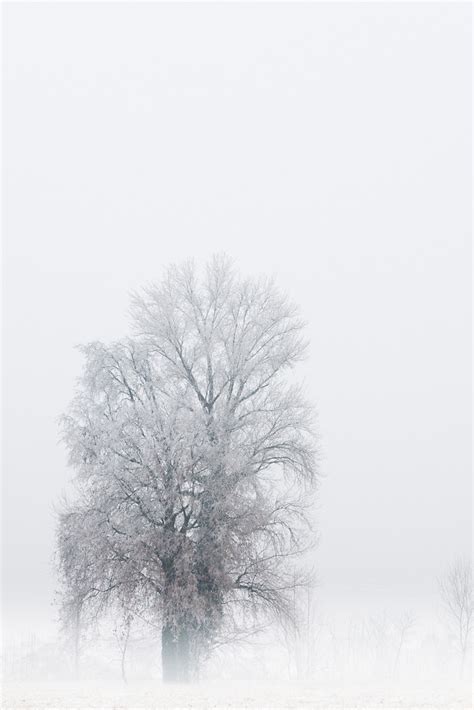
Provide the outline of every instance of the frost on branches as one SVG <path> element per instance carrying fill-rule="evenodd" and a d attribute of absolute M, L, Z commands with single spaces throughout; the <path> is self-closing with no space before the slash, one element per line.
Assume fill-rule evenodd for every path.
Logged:
<path fill-rule="evenodd" d="M 58 527 L 58 557 L 62 583 L 62 618 L 78 633 L 79 626 L 108 609 L 140 615 L 161 628 L 163 679 L 186 681 L 195 675 L 200 661 L 225 637 L 253 627 L 257 618 L 287 618 L 291 613 L 294 589 L 306 581 L 296 562 L 312 542 L 309 511 L 315 473 L 315 456 L 312 411 L 298 387 L 287 380 L 290 369 L 302 358 L 306 347 L 297 310 L 269 280 L 244 280 L 235 273 L 226 259 L 214 258 L 200 280 L 192 264 L 169 268 L 163 283 L 148 288 L 133 298 L 134 337 L 108 345 L 97 342 L 82 347 L 86 365 L 70 410 L 63 420 L 64 436 L 75 472 L 76 496 L 61 505 Z"/>

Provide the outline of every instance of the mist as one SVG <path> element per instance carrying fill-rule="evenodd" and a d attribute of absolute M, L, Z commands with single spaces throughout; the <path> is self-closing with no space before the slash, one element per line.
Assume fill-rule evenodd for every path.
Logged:
<path fill-rule="evenodd" d="M 83 363 L 75 346 L 98 340 L 108 343 L 130 334 L 130 293 L 161 279 L 167 265 L 192 258 L 202 267 L 215 253 L 227 253 L 243 276 L 270 276 L 301 309 L 311 349 L 296 371 L 318 415 L 319 487 L 314 514 L 320 541 L 311 558 L 318 580 L 307 599 L 300 599 L 298 632 L 276 626 L 217 650 L 203 667 L 199 692 L 217 692 L 221 681 L 272 685 L 271 706 L 377 703 L 381 696 L 397 708 L 410 701 L 464 706 L 470 681 L 467 662 L 462 677 L 455 632 L 437 583 L 457 558 L 472 559 L 471 406 L 471 7 L 467 4 L 238 4 L 6 3 L 3 7 L 3 402 L 2 627 L 4 679 L 40 707 L 60 679 L 75 688 L 122 688 L 129 705 L 150 705 L 161 678 L 159 636 L 135 618 L 126 655 L 128 684 L 123 683 L 120 632 L 109 617 L 81 641 L 80 679 L 59 621 L 55 564 L 55 506 L 73 479 L 57 423 L 72 398 Z M 55 703 L 67 707 L 68 690 Z"/>

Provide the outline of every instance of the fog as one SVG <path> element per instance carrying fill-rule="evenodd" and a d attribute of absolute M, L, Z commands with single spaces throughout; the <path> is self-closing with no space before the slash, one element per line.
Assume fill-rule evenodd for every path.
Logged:
<path fill-rule="evenodd" d="M 418 623 L 409 641 L 432 675 L 442 667 L 458 671 L 436 580 L 457 556 L 471 557 L 471 130 L 471 7 L 467 4 L 250 4 L 8 3 L 3 6 L 4 103 L 3 108 L 3 409 L 2 610 L 4 638 L 11 648 L 58 638 L 54 564 L 54 505 L 72 477 L 59 439 L 58 418 L 68 405 L 82 362 L 75 344 L 119 338 L 129 332 L 129 292 L 161 277 L 164 266 L 190 257 L 203 264 L 216 252 L 229 254 L 242 274 L 270 274 L 302 309 L 311 346 L 309 357 L 298 370 L 318 411 L 321 476 L 317 512 L 320 541 L 314 558 L 319 580 L 314 603 L 327 631 L 319 634 L 312 673 L 338 684 L 338 669 L 356 679 L 394 676 L 398 620 L 409 611 Z M 387 650 L 382 663 L 366 642 L 367 668 L 334 659 L 335 647 L 347 655 L 347 628 L 385 618 Z M 297 680 L 296 656 L 283 638 L 271 667 Z M 253 648 L 240 652 L 230 666 L 236 670 Z M 401 672 L 410 679 L 408 649 Z M 115 662 L 105 663 L 113 677 L 121 671 Z M 334 626 L 346 640 L 334 645 Z"/>

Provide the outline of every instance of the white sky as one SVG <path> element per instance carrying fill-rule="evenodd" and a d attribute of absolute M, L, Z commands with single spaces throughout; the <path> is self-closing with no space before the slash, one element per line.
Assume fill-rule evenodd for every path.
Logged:
<path fill-rule="evenodd" d="M 388 604 L 434 594 L 436 576 L 457 553 L 469 553 L 471 538 L 471 251 L 471 147 L 470 4 L 315 4 L 241 5 L 67 4 L 4 5 L 5 64 L 4 145 L 4 286 L 3 607 L 7 620 L 33 625 L 53 617 L 53 505 L 69 476 L 58 437 L 57 418 L 67 405 L 82 362 L 72 346 L 88 340 L 118 338 L 127 332 L 128 291 L 160 276 L 163 265 L 190 256 L 203 261 L 216 250 L 229 253 L 244 273 L 270 272 L 303 308 L 312 344 L 310 359 L 302 369 L 319 412 L 323 459 L 319 511 L 321 542 L 317 557 L 325 597 L 351 604 L 377 598 Z"/>

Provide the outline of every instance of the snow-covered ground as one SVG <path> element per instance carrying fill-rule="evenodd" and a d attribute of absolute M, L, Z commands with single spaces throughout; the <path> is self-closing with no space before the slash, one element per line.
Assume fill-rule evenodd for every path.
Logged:
<path fill-rule="evenodd" d="M 394 708 L 472 708 L 472 697 L 470 688 L 447 688 L 442 690 L 431 687 L 414 687 L 402 689 L 395 684 L 388 686 L 319 686 L 314 683 L 255 684 L 237 683 L 218 684 L 210 683 L 187 686 L 164 686 L 159 683 L 143 685 L 117 683 L 113 685 L 56 683 L 16 683 L 4 683 L 2 695 L 2 708 L 13 708 L 63 709 L 70 708 L 156 708 L 162 710 L 169 708 L 214 708 L 312 708 L 317 709 L 348 708 Z"/>
<path fill-rule="evenodd" d="M 1 695 L 3 708 L 67 709 L 72 708 L 156 708 L 160 710 L 202 708 L 261 708 L 368 709 L 449 708 L 464 710 L 472 707 L 471 657 L 465 659 L 462 684 L 460 658 L 456 644 L 442 624 L 431 618 L 418 617 L 405 635 L 401 635 L 398 615 L 385 615 L 365 617 L 325 617 L 312 622 L 313 635 L 309 634 L 309 627 L 300 634 L 283 636 L 268 632 L 252 638 L 248 644 L 221 646 L 201 667 L 201 682 L 186 686 L 161 684 L 160 644 L 153 634 L 146 635 L 146 628 L 137 627 L 129 640 L 125 659 L 110 629 L 95 629 L 92 637 L 84 636 L 76 670 L 71 647 L 59 637 L 12 636 L 4 641 L 2 653 L 3 684 Z"/>

